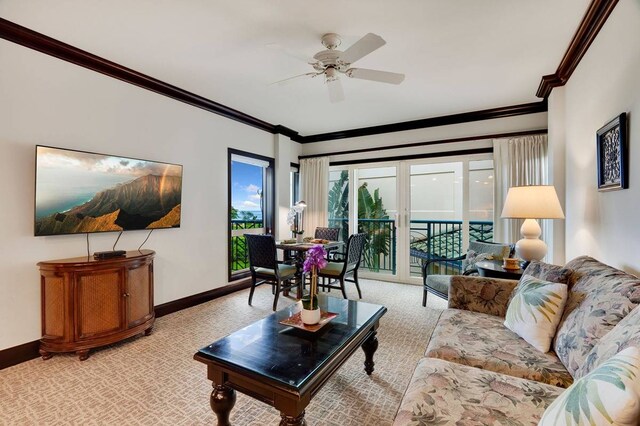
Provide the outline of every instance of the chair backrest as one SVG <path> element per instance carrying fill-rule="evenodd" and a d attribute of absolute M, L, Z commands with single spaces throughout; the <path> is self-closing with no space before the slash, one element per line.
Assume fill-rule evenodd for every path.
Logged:
<path fill-rule="evenodd" d="M 366 241 L 367 237 L 367 233 L 358 233 L 350 236 L 347 243 L 345 261 L 347 270 L 353 270 L 358 268 Z"/>
<path fill-rule="evenodd" d="M 316 227 L 314 238 L 319 239 L 324 239 L 332 241 L 338 241 L 339 238 L 340 228 Z"/>
<path fill-rule="evenodd" d="M 462 262 L 462 267 L 463 271 L 475 270 L 475 263 L 481 260 L 485 260 L 489 256 L 495 260 L 500 261 L 504 258 L 509 257 L 512 249 L 511 245 L 504 243 L 497 243 L 482 241 L 471 241 L 469 245 L 467 256 Z"/>
<path fill-rule="evenodd" d="M 249 259 L 250 269 L 253 270 L 260 267 L 277 270 L 277 255 L 274 236 L 268 235 L 245 234 L 249 253 Z"/>

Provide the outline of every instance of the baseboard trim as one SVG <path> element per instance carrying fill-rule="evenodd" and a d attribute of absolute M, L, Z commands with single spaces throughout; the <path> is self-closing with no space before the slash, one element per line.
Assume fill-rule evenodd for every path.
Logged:
<path fill-rule="evenodd" d="M 251 284 L 251 279 L 245 279 L 226 286 L 214 289 L 155 306 L 156 318 L 160 317 L 185 309 L 204 303 L 229 294 L 249 288 Z M 40 341 L 36 340 L 2 350 L 0 350 L 0 370 L 40 357 L 39 350 Z"/>
<path fill-rule="evenodd" d="M 39 357 L 39 347 L 40 341 L 36 340 L 0 351 L 0 370 Z"/>
<path fill-rule="evenodd" d="M 251 278 L 247 279 L 241 280 L 232 284 L 189 296 L 159 305 L 155 306 L 155 310 L 156 318 L 160 317 L 185 309 L 204 303 L 229 294 L 249 288 L 251 284 Z"/>

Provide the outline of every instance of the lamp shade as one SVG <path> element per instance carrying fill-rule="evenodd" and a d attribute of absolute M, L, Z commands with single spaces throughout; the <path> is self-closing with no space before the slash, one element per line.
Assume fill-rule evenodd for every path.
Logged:
<path fill-rule="evenodd" d="M 564 219 L 564 215 L 556 192 L 554 187 L 550 185 L 533 185 L 531 186 L 517 186 L 509 188 L 501 216 L 503 218 L 538 219 Z"/>

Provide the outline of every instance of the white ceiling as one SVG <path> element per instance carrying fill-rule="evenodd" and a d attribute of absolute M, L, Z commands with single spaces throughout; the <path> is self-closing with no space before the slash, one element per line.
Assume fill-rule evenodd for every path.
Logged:
<path fill-rule="evenodd" d="M 554 72 L 589 4 L 589 0 L 375 0 L 340 1 L 260 0 L 109 0 L 2 0 L 0 4 L 0 16 L 70 44 L 271 123 L 284 125 L 306 135 L 438 116 L 482 109 L 539 101 L 535 95 L 541 76 Z M 382 36 L 388 44 L 359 61 L 354 66 L 406 73 L 406 80 L 398 86 L 342 77 L 346 101 L 331 105 L 322 78 L 297 81 L 287 86 L 268 85 L 274 81 L 313 70 L 309 65 L 267 47 L 271 42 L 311 55 L 323 49 L 319 38 L 326 32 L 337 32 L 343 37 L 342 51 L 369 31 Z"/>

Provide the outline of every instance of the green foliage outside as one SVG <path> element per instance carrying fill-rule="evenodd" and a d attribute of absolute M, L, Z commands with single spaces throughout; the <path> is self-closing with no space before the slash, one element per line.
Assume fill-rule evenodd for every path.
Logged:
<path fill-rule="evenodd" d="M 363 258 L 364 265 L 371 270 L 379 272 L 381 256 L 388 256 L 391 251 L 391 236 L 392 228 L 387 224 L 373 221 L 358 223 L 358 231 L 368 234 L 368 239 L 364 249 Z M 342 238 L 346 241 L 348 237 L 347 221 L 349 208 L 348 189 L 348 171 L 341 171 L 340 178 L 333 185 L 329 192 L 329 223 L 336 223 L 339 219 L 343 225 Z M 375 189 L 372 195 L 368 188 L 366 181 L 358 189 L 358 219 L 386 220 L 390 219 L 384 208 L 383 201 L 379 194 L 379 189 Z"/>

